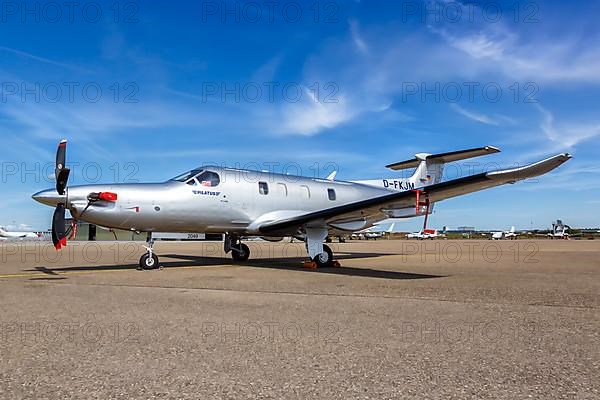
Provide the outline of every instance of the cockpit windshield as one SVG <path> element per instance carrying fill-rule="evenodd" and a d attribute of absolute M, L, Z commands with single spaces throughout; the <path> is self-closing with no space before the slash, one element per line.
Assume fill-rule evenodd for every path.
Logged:
<path fill-rule="evenodd" d="M 174 181 L 183 182 L 183 183 L 187 182 L 196 176 L 203 172 L 203 170 L 201 169 L 197 169 L 185 173 L 179 176 L 172 179 L 170 180 Z"/>
<path fill-rule="evenodd" d="M 196 169 L 188 172 L 177 177 L 172 179 L 172 181 L 176 181 L 188 184 L 189 185 L 194 186 L 217 187 L 220 183 L 220 177 L 217 173 L 200 169 Z"/>

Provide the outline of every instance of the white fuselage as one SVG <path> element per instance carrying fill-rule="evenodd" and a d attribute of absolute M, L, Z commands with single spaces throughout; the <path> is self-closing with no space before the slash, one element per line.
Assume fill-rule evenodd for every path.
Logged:
<path fill-rule="evenodd" d="M 196 181 L 183 182 L 174 180 L 156 184 L 124 184 L 81 186 L 70 187 L 66 195 L 67 207 L 76 219 L 105 227 L 142 232 L 196 232 L 235 233 L 247 235 L 260 235 L 259 228 L 262 224 L 334 207 L 389 194 L 397 190 L 354 182 L 335 181 L 261 172 L 214 167 L 204 167 L 204 171 L 215 172 L 219 177 L 218 184 L 206 186 Z M 88 195 L 94 192 L 113 192 L 119 196 L 116 202 L 99 202 L 88 208 Z M 367 228 L 384 219 L 362 221 L 360 225 L 353 224 L 340 230 L 354 231 Z M 407 209 L 390 210 L 406 216 L 416 216 L 415 206 Z"/>

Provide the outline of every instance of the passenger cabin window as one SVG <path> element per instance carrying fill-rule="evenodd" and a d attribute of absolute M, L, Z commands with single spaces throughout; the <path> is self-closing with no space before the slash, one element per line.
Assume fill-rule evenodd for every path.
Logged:
<path fill-rule="evenodd" d="M 259 193 L 262 195 L 268 195 L 269 191 L 268 184 L 265 182 L 259 182 Z"/>
<path fill-rule="evenodd" d="M 334 201 L 336 200 L 336 193 L 334 189 L 329 188 L 328 190 L 327 188 L 328 194 L 328 196 L 329 200 Z"/>
<path fill-rule="evenodd" d="M 281 196 L 287 197 L 288 196 L 288 192 L 287 187 L 285 184 L 281 183 L 278 184 L 278 189 Z"/>
<path fill-rule="evenodd" d="M 300 187 L 301 193 L 303 198 L 309 199 L 310 197 L 310 190 L 308 186 L 303 185 Z"/>

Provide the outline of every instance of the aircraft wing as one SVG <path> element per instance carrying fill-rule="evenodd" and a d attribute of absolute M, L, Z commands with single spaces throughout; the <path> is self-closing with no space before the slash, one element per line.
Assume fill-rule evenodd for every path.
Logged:
<path fill-rule="evenodd" d="M 387 219 L 384 210 L 389 209 L 416 207 L 416 194 L 413 190 L 395 193 L 308 213 L 277 221 L 268 222 L 260 226 L 259 230 L 265 234 L 287 234 L 295 232 L 304 225 L 310 223 L 330 225 L 360 220 Z M 478 174 L 428 186 L 421 189 L 420 199 L 428 198 L 430 202 L 435 202 L 486 189 L 505 184 L 545 174 L 561 165 L 572 157 L 567 153 L 563 153 L 527 166 Z"/>

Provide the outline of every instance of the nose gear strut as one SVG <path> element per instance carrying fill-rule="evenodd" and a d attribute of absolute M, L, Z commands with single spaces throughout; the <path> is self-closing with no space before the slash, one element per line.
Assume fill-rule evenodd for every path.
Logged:
<path fill-rule="evenodd" d="M 156 269 L 160 268 L 159 261 L 159 257 L 154 253 L 153 248 L 155 241 L 153 238 L 152 233 L 148 233 L 146 243 L 148 245 L 143 247 L 148 251 L 140 258 L 138 270 L 149 270 Z"/>

